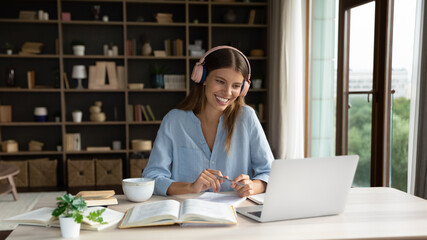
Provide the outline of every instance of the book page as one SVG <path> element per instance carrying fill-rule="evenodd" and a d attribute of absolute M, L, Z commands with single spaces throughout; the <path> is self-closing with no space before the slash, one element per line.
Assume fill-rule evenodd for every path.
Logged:
<path fill-rule="evenodd" d="M 205 192 L 196 199 L 214 202 L 225 203 L 229 205 L 231 205 L 236 208 L 240 203 L 246 200 L 246 197 L 239 197 L 237 193 L 235 192 L 219 193 L 209 192 Z"/>
<path fill-rule="evenodd" d="M 19 224 L 28 225 L 42 225 L 46 226 L 48 225 L 50 220 L 53 219 L 52 215 L 51 215 L 54 208 L 46 207 L 44 207 L 39 209 L 25 213 L 12 217 L 3 220 L 9 222 L 14 222 Z"/>
<path fill-rule="evenodd" d="M 224 203 L 213 202 L 200 200 L 196 199 L 187 199 L 182 203 L 181 210 L 181 222 L 199 222 L 201 223 L 206 222 L 226 224 L 233 224 L 237 223 L 236 215 L 233 207 L 228 204 Z"/>
<path fill-rule="evenodd" d="M 121 228 L 132 227 L 144 226 L 149 225 L 155 225 L 160 224 L 173 223 L 177 221 L 179 217 L 180 203 L 175 200 L 162 200 L 164 201 L 151 202 L 138 205 L 128 210 L 120 226 Z"/>
<path fill-rule="evenodd" d="M 252 195 L 247 198 L 258 204 L 262 205 L 264 203 L 265 193 L 259 193 L 261 194 Z"/>
<path fill-rule="evenodd" d="M 87 209 L 84 213 L 84 218 L 83 218 L 81 227 L 82 229 L 93 230 L 97 230 L 99 231 L 114 225 L 115 226 L 123 218 L 124 214 L 124 213 L 116 211 L 111 209 L 105 208 L 106 209 L 102 215 L 100 216 L 102 217 L 104 222 L 108 222 L 105 224 L 101 224 L 91 221 L 86 217 L 90 212 L 102 209 L 104 209 L 104 207 L 92 207 Z"/>

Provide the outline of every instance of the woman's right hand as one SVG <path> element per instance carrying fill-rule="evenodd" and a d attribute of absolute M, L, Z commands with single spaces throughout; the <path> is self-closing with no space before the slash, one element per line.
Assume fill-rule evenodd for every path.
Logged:
<path fill-rule="evenodd" d="M 191 188 L 193 193 L 198 193 L 202 191 L 204 191 L 211 188 L 213 189 L 213 192 L 219 192 L 220 190 L 220 185 L 225 181 L 216 177 L 215 175 L 221 176 L 222 177 L 223 176 L 221 172 L 222 171 L 210 169 L 205 169 L 199 176 L 196 181 L 191 184 Z M 229 176 L 225 176 L 226 179 Z"/>

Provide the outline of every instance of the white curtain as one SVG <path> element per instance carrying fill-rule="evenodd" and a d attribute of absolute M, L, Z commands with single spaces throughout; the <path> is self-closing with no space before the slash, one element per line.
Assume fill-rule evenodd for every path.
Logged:
<path fill-rule="evenodd" d="M 270 80 L 269 89 L 269 141 L 276 159 L 293 158 L 300 158 L 304 156 L 304 59 L 305 53 L 304 49 L 305 43 L 305 1 L 297 0 L 269 0 L 270 4 L 269 18 L 270 30 L 269 54 L 270 58 L 269 67 Z"/>

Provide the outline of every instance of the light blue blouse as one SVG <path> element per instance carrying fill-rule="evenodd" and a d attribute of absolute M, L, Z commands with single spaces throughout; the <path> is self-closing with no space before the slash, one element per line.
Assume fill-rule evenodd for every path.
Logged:
<path fill-rule="evenodd" d="M 241 174 L 245 174 L 249 175 L 251 179 L 257 179 L 268 182 L 271 165 L 274 158 L 262 127 L 253 109 L 248 106 L 244 106 L 240 115 L 236 121 L 231 145 L 230 154 L 228 154 L 224 144 L 226 139 L 227 131 L 223 126 L 223 115 L 220 119 L 212 152 L 210 150 L 203 135 L 200 121 L 192 111 L 186 111 L 175 109 L 171 110 L 163 119 L 159 130 L 147 165 L 143 172 L 143 176 L 155 179 L 155 188 L 154 193 L 158 195 L 166 195 L 167 190 L 172 182 L 193 182 L 198 178 L 202 171 L 208 168 L 222 171 L 223 176 L 229 176 L 231 180 Z M 229 182 L 226 182 L 221 185 L 221 191 L 233 191 Z"/>

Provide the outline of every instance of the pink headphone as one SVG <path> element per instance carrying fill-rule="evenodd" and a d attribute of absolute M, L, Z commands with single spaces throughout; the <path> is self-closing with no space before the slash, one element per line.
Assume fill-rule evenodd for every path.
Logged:
<path fill-rule="evenodd" d="M 250 79 L 251 73 L 251 69 L 250 64 L 247 58 L 242 52 L 237 49 L 233 47 L 227 46 L 218 46 L 211 49 L 205 53 L 202 57 L 195 65 L 192 72 L 191 77 L 192 80 L 197 83 L 203 83 L 206 79 L 206 69 L 204 65 L 205 63 L 205 58 L 211 53 L 217 50 L 224 49 L 231 49 L 239 53 L 244 59 L 247 64 L 248 68 L 248 78 L 244 81 L 243 82 L 240 94 L 240 96 L 246 96 L 247 93 L 251 82 Z"/>

